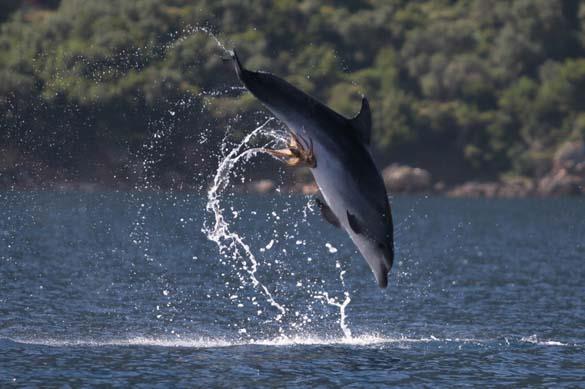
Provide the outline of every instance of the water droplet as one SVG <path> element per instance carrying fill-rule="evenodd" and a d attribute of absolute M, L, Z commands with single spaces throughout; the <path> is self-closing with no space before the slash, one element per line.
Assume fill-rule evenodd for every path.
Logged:
<path fill-rule="evenodd" d="M 328 250 L 328 252 L 332 254 L 337 253 L 338 249 L 336 248 L 328 242 L 325 245 Z"/>

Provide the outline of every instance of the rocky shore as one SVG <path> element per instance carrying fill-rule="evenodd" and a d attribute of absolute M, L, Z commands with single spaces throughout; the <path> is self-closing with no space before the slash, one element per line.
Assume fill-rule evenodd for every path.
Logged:
<path fill-rule="evenodd" d="M 550 171 L 541 177 L 536 178 L 520 177 L 505 177 L 498 181 L 484 182 L 469 182 L 447 189 L 445 195 L 453 197 L 544 197 L 585 195 L 585 142 L 568 142 L 557 151 L 553 159 Z"/>
<path fill-rule="evenodd" d="M 488 181 L 469 181 L 456 184 L 448 184 L 434 178 L 430 172 L 422 168 L 392 163 L 381 171 L 388 192 L 393 195 L 408 194 L 429 194 L 453 197 L 488 198 L 506 198 L 576 196 L 585 195 L 585 142 L 566 142 L 555 154 L 547 173 L 539 177 L 505 176 L 498 180 Z M 4 153 L 0 158 L 0 190 L 43 190 L 92 192 L 103 190 L 117 190 L 128 191 L 143 189 L 138 178 L 123 179 L 124 175 L 115 175 L 110 172 L 104 173 L 108 168 L 102 169 L 102 180 L 89 182 L 68 179 L 57 171 L 38 167 L 43 165 Z M 269 179 L 261 179 L 239 185 L 235 188 L 244 192 L 263 194 L 277 191 L 297 193 L 308 195 L 318 193 L 318 188 L 307 170 L 299 170 L 290 184 L 280 184 Z M 184 177 L 170 172 L 151 184 L 150 190 L 172 190 L 192 192 L 204 192 L 207 185 L 188 185 Z"/>
<path fill-rule="evenodd" d="M 441 181 L 435 181 L 429 171 L 417 167 L 395 164 L 388 166 L 381 171 L 386 186 L 390 194 L 428 194 L 443 195 L 451 197 L 492 198 L 549 197 L 562 196 L 574 196 L 585 195 L 585 142 L 569 142 L 562 146 L 554 156 L 550 171 L 542 177 L 535 178 L 506 176 L 496 181 L 470 181 L 454 185 L 448 185 Z M 269 180 L 262 180 L 251 183 L 246 189 L 256 193 L 266 193 L 276 189 L 275 183 Z M 315 184 L 307 180 L 285 189 L 289 191 L 306 194 L 315 194 L 318 190 Z"/>

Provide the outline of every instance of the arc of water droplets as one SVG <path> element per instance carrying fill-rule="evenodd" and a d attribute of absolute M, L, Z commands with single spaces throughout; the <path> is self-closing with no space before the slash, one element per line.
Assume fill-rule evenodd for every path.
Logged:
<path fill-rule="evenodd" d="M 350 295 L 346 287 L 344 277 L 346 271 L 343 269 L 340 273 L 340 278 L 344 291 L 344 296 L 345 298 L 343 302 L 339 302 L 339 300 L 335 297 L 329 297 L 329 292 L 321 292 L 314 295 L 313 297 L 317 299 L 325 302 L 328 304 L 339 308 L 340 314 L 339 323 L 345 338 L 352 338 L 352 334 L 350 329 L 346 322 L 347 315 L 345 310 L 351 301 Z M 339 260 L 336 264 L 337 268 L 341 266 Z"/>
<path fill-rule="evenodd" d="M 181 30 L 181 34 L 185 34 L 178 37 L 178 39 L 167 45 L 167 49 L 173 47 L 178 43 L 180 43 L 188 38 L 195 33 L 202 32 L 206 34 L 214 40 L 218 47 L 226 53 L 230 52 L 211 30 L 210 28 L 201 26 L 193 26 L 189 25 Z"/>
<path fill-rule="evenodd" d="M 245 161 L 262 151 L 262 148 L 252 148 L 241 152 L 242 148 L 246 145 L 257 135 L 268 135 L 274 138 L 274 141 L 285 141 L 284 137 L 280 139 L 274 132 L 266 131 L 265 128 L 272 119 L 268 119 L 265 123 L 258 127 L 242 140 L 221 162 L 215 175 L 213 184 L 208 192 L 207 211 L 213 213 L 215 219 L 213 228 L 203 228 L 204 232 L 210 240 L 216 242 L 222 254 L 228 249 L 232 250 L 234 258 L 240 256 L 244 262 L 243 267 L 248 274 L 255 288 L 260 288 L 270 305 L 276 308 L 280 312 L 274 319 L 279 322 L 286 313 L 286 307 L 276 302 L 272 295 L 265 285 L 260 282 L 255 275 L 258 267 L 258 263 L 249 247 L 238 234 L 229 230 L 229 225 L 224 219 L 220 205 L 220 196 L 229 184 L 230 176 L 232 170 L 241 159 Z M 346 339 L 352 338 L 352 334 L 346 322 L 346 308 L 351 301 L 349 293 L 346 289 L 344 278 L 345 270 L 340 273 L 340 279 L 344 289 L 344 301 L 340 303 L 337 298 L 331 298 L 327 291 L 314 295 L 314 297 L 332 306 L 338 307 L 340 311 L 339 323 Z M 189 27 L 182 31 L 190 34 L 185 37 L 180 37 L 177 41 L 173 42 L 172 46 L 182 41 L 195 32 L 204 32 L 214 40 L 220 49 L 227 53 L 231 53 L 208 27 Z M 251 262 L 251 269 L 247 266 L 245 259 L 239 253 L 238 247 L 244 250 L 245 256 Z M 229 242 L 226 246 L 223 242 Z"/>
<path fill-rule="evenodd" d="M 266 126 L 274 119 L 269 119 L 249 134 L 233 149 L 228 153 L 220 163 L 213 181 L 213 185 L 208 189 L 206 210 L 214 215 L 213 225 L 204 227 L 203 231 L 209 239 L 217 244 L 222 254 L 227 251 L 231 252 L 233 258 L 240 258 L 243 263 L 243 269 L 247 272 L 254 288 L 259 288 L 269 304 L 280 311 L 275 320 L 279 322 L 286 313 L 285 306 L 277 303 L 269 290 L 256 276 L 258 263 L 250 248 L 237 233 L 230 231 L 229 224 L 224 218 L 220 204 L 221 195 L 229 184 L 232 170 L 240 160 L 248 160 L 253 156 L 263 151 L 263 148 L 252 148 L 241 151 L 255 137 L 260 135 L 269 136 L 274 139 L 270 143 L 282 141 L 274 132 L 266 130 Z M 245 255 L 240 254 L 241 249 Z"/>

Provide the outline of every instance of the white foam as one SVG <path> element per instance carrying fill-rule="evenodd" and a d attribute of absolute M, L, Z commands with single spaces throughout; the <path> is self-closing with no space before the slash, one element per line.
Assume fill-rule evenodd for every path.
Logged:
<path fill-rule="evenodd" d="M 519 340 L 522 342 L 546 346 L 571 346 L 571 344 L 559 342 L 560 341 L 550 340 L 546 340 L 538 339 L 537 335 L 534 335 L 536 334 L 525 337 L 523 337 Z"/>
<path fill-rule="evenodd" d="M 170 347 L 205 348 L 215 348 L 233 346 L 234 343 L 219 339 L 205 338 L 190 338 L 186 339 L 176 338 L 166 338 L 142 337 L 134 337 L 115 339 L 79 339 L 23 338 L 9 339 L 12 341 L 19 343 L 35 345 L 42 345 L 54 347 L 93 347 L 116 346 L 147 346 Z"/>
<path fill-rule="evenodd" d="M 423 336 L 407 336 L 403 335 L 391 336 L 375 333 L 371 333 L 354 336 L 328 337 L 309 333 L 291 336 L 281 335 L 267 339 L 210 337 L 189 335 L 163 336 L 158 337 L 152 336 L 132 336 L 106 339 L 92 338 L 77 338 L 71 339 L 22 337 L 8 338 L 2 338 L 16 343 L 62 347 L 78 346 L 83 347 L 116 346 L 146 346 L 169 347 L 202 348 L 214 348 L 244 346 L 278 346 L 329 345 L 376 346 L 387 344 L 445 343 L 462 344 L 491 345 L 501 345 L 504 340 L 507 347 L 514 343 L 529 343 L 544 346 L 580 346 L 576 344 L 565 343 L 555 340 L 541 340 L 536 335 L 524 336 L 509 336 L 501 338 L 484 339 L 469 337 L 437 337 L 433 335 Z"/>
<path fill-rule="evenodd" d="M 359 336 L 328 338 L 315 335 L 281 336 L 265 339 L 245 339 L 233 340 L 217 338 L 197 337 L 145 337 L 141 336 L 111 339 L 73 339 L 29 338 L 13 338 L 9 340 L 17 343 L 58 347 L 93 347 L 116 346 L 143 346 L 197 348 L 215 348 L 245 346 L 271 346 L 275 347 L 290 346 L 338 345 L 343 346 L 360 346 L 364 347 L 391 344 L 434 343 L 483 343 L 487 341 L 470 338 L 438 338 L 433 336 L 427 337 L 407 337 L 403 336 L 393 337 L 382 336 L 377 334 L 368 334 Z"/>
<path fill-rule="evenodd" d="M 397 336 L 386 336 L 373 333 L 358 336 L 326 337 L 311 334 L 290 336 L 281 335 L 274 338 L 260 339 L 234 339 L 190 336 L 174 337 L 157 337 L 135 336 L 124 338 L 100 339 L 17 338 L 6 338 L 10 341 L 23 344 L 40 345 L 54 347 L 99 347 L 116 346 L 139 347 L 143 346 L 152 347 L 183 348 L 205 349 L 250 346 L 278 347 L 311 346 L 339 346 L 378 347 L 386 345 L 392 345 L 403 346 L 411 344 L 429 344 L 436 343 L 460 345 L 474 345 L 485 346 L 502 345 L 502 338 L 490 339 L 447 337 L 423 336 L 419 337 Z M 544 346 L 565 347 L 579 345 L 566 343 L 554 340 L 539 340 L 534 334 L 511 342 L 509 337 L 504 338 L 506 347 L 510 347 L 511 343 L 529 343 Z"/>

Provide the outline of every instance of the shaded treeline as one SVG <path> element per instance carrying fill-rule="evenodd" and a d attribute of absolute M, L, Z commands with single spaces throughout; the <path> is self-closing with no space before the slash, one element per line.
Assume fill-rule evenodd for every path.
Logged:
<path fill-rule="evenodd" d="M 374 146 L 381 163 L 400 161 L 428 168 L 437 178 L 452 182 L 476 177 L 494 178 L 504 174 L 537 177 L 549 170 L 552 155 L 564 141 L 585 137 L 585 2 L 576 0 L 453 1 L 359 0 L 332 1 L 254 0 L 20 1 L 10 0 L 0 6 L 0 150 L 0 182 L 96 181 L 108 185 L 133 185 L 146 174 L 159 186 L 197 185 L 205 181 L 214 164 L 211 151 L 217 151 L 226 128 L 242 114 L 260 109 L 250 95 L 228 89 L 238 84 L 229 64 L 221 60 L 224 55 L 210 36 L 193 30 L 201 26 L 214 32 L 228 48 L 237 47 L 248 67 L 269 70 L 283 76 L 347 115 L 355 114 L 362 93 L 369 97 L 374 115 Z M 236 127 L 244 131 L 255 124 L 259 114 L 246 114 Z"/>

